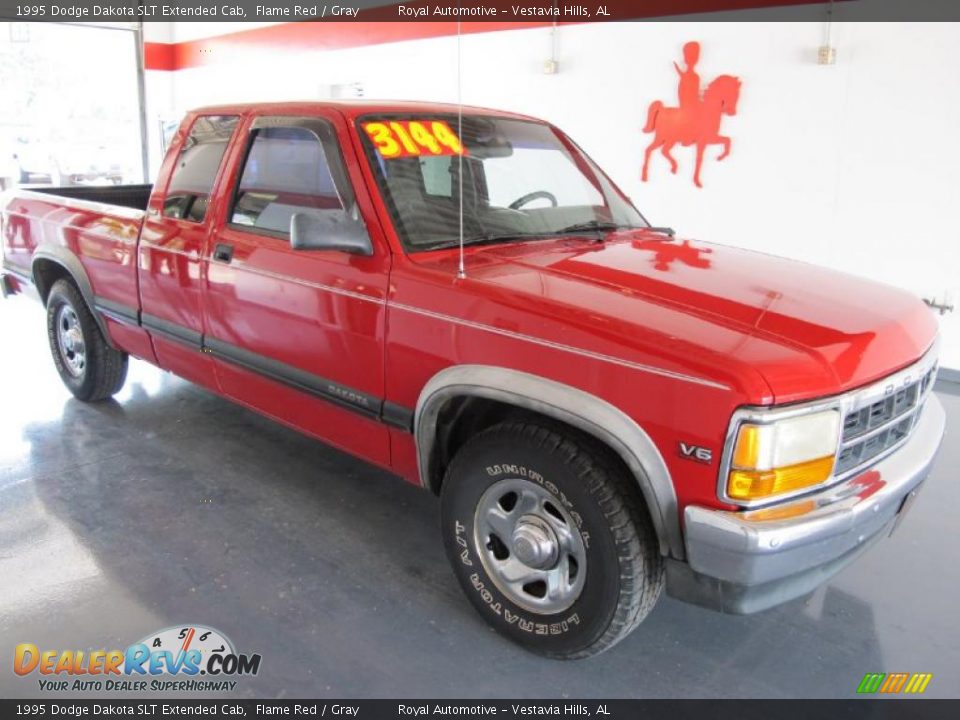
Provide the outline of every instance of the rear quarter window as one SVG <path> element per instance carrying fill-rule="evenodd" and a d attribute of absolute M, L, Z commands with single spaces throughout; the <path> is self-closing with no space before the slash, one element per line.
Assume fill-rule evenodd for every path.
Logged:
<path fill-rule="evenodd" d="M 230 140 L 239 122 L 238 116 L 199 116 L 191 128 L 190 132 L 178 156 L 166 194 L 163 207 L 163 216 L 198 222 L 204 221 L 215 180 Z"/>

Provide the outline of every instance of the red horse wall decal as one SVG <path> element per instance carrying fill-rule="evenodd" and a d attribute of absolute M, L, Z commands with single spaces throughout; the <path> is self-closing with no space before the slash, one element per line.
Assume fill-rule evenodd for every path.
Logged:
<path fill-rule="evenodd" d="M 694 174 L 694 182 L 697 187 L 702 187 L 700 175 L 706 145 L 723 145 L 723 150 L 716 160 L 722 160 L 730 154 L 731 138 L 719 134 L 722 115 L 736 115 L 741 82 L 738 78 L 730 75 L 721 75 L 711 82 L 701 97 L 699 76 L 695 69 L 699 59 L 700 45 L 696 41 L 686 43 L 683 48 L 685 68 L 673 63 L 679 75 L 678 107 L 666 107 L 659 99 L 650 104 L 644 133 L 654 133 L 653 140 L 645 151 L 642 180 L 648 181 L 648 168 L 652 152 L 658 148 L 670 164 L 671 172 L 676 173 L 679 165 L 670 150 L 678 143 L 684 146 L 696 145 L 696 164 Z"/>

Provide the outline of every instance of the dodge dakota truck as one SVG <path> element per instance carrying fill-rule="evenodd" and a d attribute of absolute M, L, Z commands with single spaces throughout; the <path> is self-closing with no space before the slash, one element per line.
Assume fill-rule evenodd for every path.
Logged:
<path fill-rule="evenodd" d="M 172 142 L 154 185 L 12 191 L 2 200 L 3 291 L 36 295 L 45 304 L 50 352 L 63 383 L 80 401 L 103 401 L 124 385 L 129 355 L 140 358 L 439 494 L 441 538 L 463 592 L 489 624 L 529 649 L 554 658 L 584 657 L 614 646 L 649 614 L 662 592 L 728 613 L 751 613 L 806 595 L 896 526 L 930 470 L 944 431 L 945 414 L 933 390 L 938 358 L 937 323 L 922 301 L 903 291 L 841 273 L 752 251 L 676 238 L 670 229 L 653 227 L 601 169 L 563 132 L 542 120 L 494 110 L 422 103 L 330 102 L 220 106 L 189 112 Z"/>

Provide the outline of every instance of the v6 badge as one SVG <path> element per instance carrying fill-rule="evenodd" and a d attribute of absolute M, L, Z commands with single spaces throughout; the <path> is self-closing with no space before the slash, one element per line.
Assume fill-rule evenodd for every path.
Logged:
<path fill-rule="evenodd" d="M 708 464 L 712 462 L 712 451 L 708 448 L 686 443 L 681 441 L 678 444 L 680 455 L 684 458 Z"/>

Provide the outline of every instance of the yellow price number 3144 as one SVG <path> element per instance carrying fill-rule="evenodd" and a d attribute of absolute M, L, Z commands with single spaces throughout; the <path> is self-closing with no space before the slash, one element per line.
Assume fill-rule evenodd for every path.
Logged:
<path fill-rule="evenodd" d="M 412 157 L 468 154 L 456 134 L 446 122 L 437 120 L 410 120 L 412 121 L 366 122 L 362 126 L 382 158 L 391 159 Z"/>

